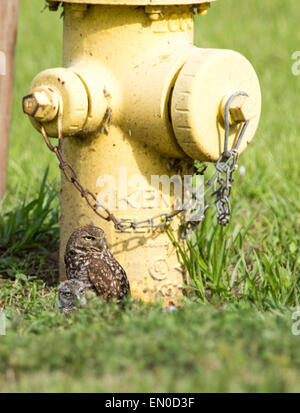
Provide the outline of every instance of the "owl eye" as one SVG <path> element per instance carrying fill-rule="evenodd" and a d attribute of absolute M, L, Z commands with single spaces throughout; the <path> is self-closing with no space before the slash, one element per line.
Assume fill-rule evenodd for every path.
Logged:
<path fill-rule="evenodd" d="M 85 236 L 84 239 L 88 241 L 93 240 L 95 240 L 95 238 L 91 236 Z"/>
<path fill-rule="evenodd" d="M 67 292 L 63 294 L 67 297 L 70 297 L 71 295 L 71 293 Z"/>

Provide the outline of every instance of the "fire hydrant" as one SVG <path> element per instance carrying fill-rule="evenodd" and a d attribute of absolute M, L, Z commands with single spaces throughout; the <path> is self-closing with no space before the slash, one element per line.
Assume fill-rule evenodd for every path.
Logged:
<path fill-rule="evenodd" d="M 63 155 L 74 168 L 83 187 L 88 188 L 103 202 L 107 202 L 119 220 L 145 221 L 155 215 L 172 212 L 174 208 L 174 190 L 166 203 L 168 185 L 158 187 L 159 203 L 153 187 L 153 177 L 170 179 L 170 186 L 174 176 L 182 178 L 193 169 L 194 160 L 216 161 L 222 152 L 224 137 L 224 108 L 229 97 L 238 90 L 244 90 L 250 97 L 239 97 L 231 103 L 229 147 L 232 147 L 240 122 L 251 120 L 238 152 L 243 151 L 254 136 L 260 118 L 261 98 L 259 83 L 255 71 L 247 59 L 238 53 L 230 50 L 202 49 L 193 46 L 194 13 L 205 15 L 212 0 L 48 0 L 50 10 L 56 10 L 61 2 L 64 9 L 64 67 L 46 70 L 36 76 L 23 103 L 24 110 L 38 130 L 43 126 L 49 137 L 58 137 L 58 119 L 61 115 L 61 130 L 63 137 Z M 187 280 L 175 248 L 164 228 L 131 228 L 122 232 L 108 222 L 98 218 L 72 185 L 62 176 L 60 195 L 61 212 L 60 221 L 60 274 L 64 277 L 63 256 L 67 239 L 75 228 L 92 223 L 103 228 L 112 252 L 124 268 L 130 281 L 132 295 L 143 300 L 151 300 L 162 296 L 166 302 L 175 302 Z M 177 216 L 170 223 L 172 230 L 176 232 L 182 219 Z M 141 196 L 139 189 L 144 183 L 147 187 Z"/>

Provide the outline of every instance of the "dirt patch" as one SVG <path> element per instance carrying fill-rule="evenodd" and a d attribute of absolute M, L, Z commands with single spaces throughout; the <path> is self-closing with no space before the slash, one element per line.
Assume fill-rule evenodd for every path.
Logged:
<path fill-rule="evenodd" d="M 59 280 L 59 271 L 58 267 L 59 259 L 59 251 L 60 250 L 56 249 L 51 251 L 46 255 L 42 261 L 38 260 L 32 260 L 31 267 L 31 274 L 37 278 L 43 281 L 46 285 L 50 286 L 57 285 Z M 37 252 L 38 255 L 38 251 Z"/>
<path fill-rule="evenodd" d="M 16 271 L 22 273 L 28 277 L 28 278 L 33 277 L 36 279 L 42 280 L 46 285 L 51 286 L 57 285 L 59 280 L 59 249 L 57 240 L 49 238 L 42 241 L 40 245 L 14 252 L 9 252 L 9 249 L 5 251 L 0 249 L 0 257 L 2 256 L 0 263 L 0 286 L 5 279 L 14 279 Z"/>

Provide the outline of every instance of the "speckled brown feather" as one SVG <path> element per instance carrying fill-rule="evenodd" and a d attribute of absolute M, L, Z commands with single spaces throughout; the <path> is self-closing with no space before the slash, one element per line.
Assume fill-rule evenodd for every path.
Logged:
<path fill-rule="evenodd" d="M 72 233 L 67 244 L 65 255 L 65 259 L 67 278 L 70 279 L 75 278 L 81 280 L 86 286 L 86 288 L 94 290 L 97 295 L 101 296 L 107 301 L 114 299 L 121 300 L 130 293 L 130 289 L 128 280 L 125 271 L 112 255 L 107 245 L 103 230 L 100 228 L 92 226 L 88 226 L 79 228 Z M 94 237 L 95 239 L 90 242 L 85 240 L 86 237 Z"/>

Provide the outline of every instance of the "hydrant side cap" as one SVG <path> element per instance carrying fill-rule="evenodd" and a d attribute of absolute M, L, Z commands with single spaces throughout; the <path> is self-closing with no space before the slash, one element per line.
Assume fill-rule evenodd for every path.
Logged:
<path fill-rule="evenodd" d="M 72 135 L 80 131 L 84 125 L 86 121 L 88 113 L 88 99 L 84 85 L 78 76 L 70 70 L 65 68 L 54 68 L 45 70 L 37 75 L 32 82 L 29 90 L 29 94 L 36 91 L 49 90 L 54 92 L 60 97 L 63 104 L 62 113 L 63 111 L 62 122 L 64 135 Z M 57 117 L 51 121 L 44 124 L 46 131 L 49 136 L 56 137 L 58 133 L 57 126 Z M 35 119 L 31 119 L 34 126 L 39 130 L 38 126 L 36 123 Z"/>
<path fill-rule="evenodd" d="M 220 115 L 220 110 L 224 96 L 230 96 L 241 89 L 249 95 L 253 109 L 251 119 L 245 135 L 240 145 L 239 152 L 243 151 L 254 136 L 259 122 L 261 107 L 261 93 L 258 78 L 251 64 L 245 57 L 238 53 L 230 50 L 208 49 L 200 49 L 195 54 L 183 67 L 177 78 L 173 92 L 171 106 L 171 115 L 174 132 L 179 144 L 187 155 L 202 161 L 216 161 L 222 153 L 224 145 L 224 121 Z M 239 126 L 238 122 L 231 127 L 229 139 L 229 147 L 233 147 Z"/>

